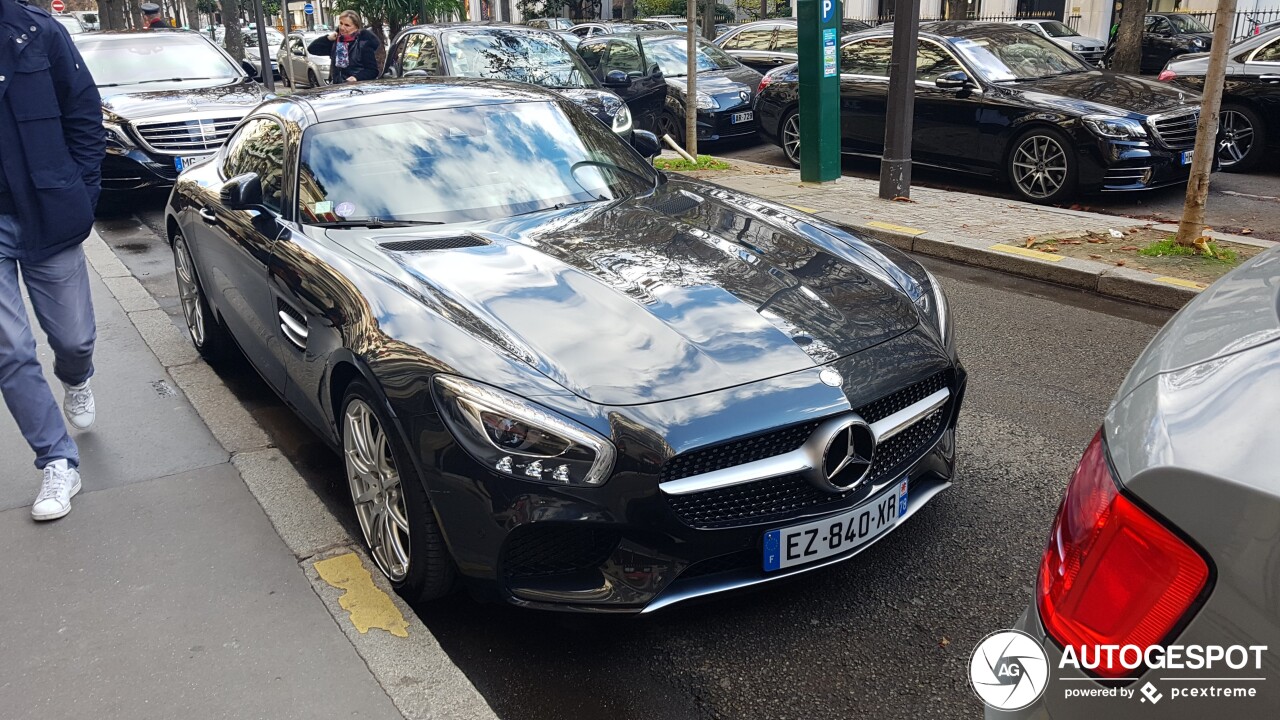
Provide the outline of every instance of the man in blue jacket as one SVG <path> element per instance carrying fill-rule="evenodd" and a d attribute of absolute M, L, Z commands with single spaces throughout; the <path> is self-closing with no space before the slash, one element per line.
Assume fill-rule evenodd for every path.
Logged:
<path fill-rule="evenodd" d="M 91 76 L 65 30 L 44 11 L 10 0 L 0 0 L 0 391 L 43 472 L 43 484 L 31 510 L 36 521 L 64 517 L 80 487 L 78 447 L 71 438 L 38 362 L 34 337 L 21 294 L 19 270 L 36 315 L 55 355 L 54 372 L 65 388 L 62 413 L 73 426 L 85 430 L 94 422 L 95 406 L 89 383 L 96 332 L 87 269 L 81 244 L 89 234 L 100 189 L 100 166 L 105 149 L 99 93 Z"/>

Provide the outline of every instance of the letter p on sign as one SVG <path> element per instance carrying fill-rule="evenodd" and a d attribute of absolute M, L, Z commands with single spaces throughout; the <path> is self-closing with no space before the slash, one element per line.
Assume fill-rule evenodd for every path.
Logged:
<path fill-rule="evenodd" d="M 822 11 L 822 22 L 827 22 L 832 16 L 834 4 L 833 0 L 823 0 Z"/>

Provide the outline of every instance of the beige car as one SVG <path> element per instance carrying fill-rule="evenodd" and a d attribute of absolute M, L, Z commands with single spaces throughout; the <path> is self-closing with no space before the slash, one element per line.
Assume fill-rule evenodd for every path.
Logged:
<path fill-rule="evenodd" d="M 282 81 L 289 87 L 300 88 L 320 87 L 329 83 L 330 59 L 327 55 L 316 55 L 307 52 L 307 46 L 316 38 L 326 33 L 317 31 L 290 33 L 280 46 L 277 55 L 278 66 Z"/>

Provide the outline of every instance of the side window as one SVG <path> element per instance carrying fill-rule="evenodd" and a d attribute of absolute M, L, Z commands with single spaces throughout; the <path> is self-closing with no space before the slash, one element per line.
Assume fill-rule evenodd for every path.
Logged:
<path fill-rule="evenodd" d="M 304 47 L 301 39 L 297 37 L 290 37 L 290 50 L 291 54 L 300 56 L 304 55 L 305 48 Z"/>
<path fill-rule="evenodd" d="M 229 178 L 248 172 L 256 173 L 261 181 L 264 205 L 276 212 L 282 212 L 284 134 L 282 126 L 272 118 L 256 118 L 246 123 L 228 142 L 223 171 L 224 178 Z"/>
<path fill-rule="evenodd" d="M 776 34 L 774 50 L 780 52 L 794 53 L 798 52 L 798 28 L 786 26 L 779 28 Z"/>
<path fill-rule="evenodd" d="M 771 48 L 774 29 L 771 25 L 766 27 L 756 28 L 743 30 L 727 41 L 723 47 L 727 50 L 748 50 L 767 51 Z"/>
<path fill-rule="evenodd" d="M 604 74 L 614 70 L 619 70 L 631 76 L 643 76 L 644 70 L 639 51 L 634 40 L 616 39 L 610 42 L 608 53 L 603 69 Z"/>
<path fill-rule="evenodd" d="M 940 75 L 952 72 L 963 71 L 963 67 L 944 49 L 932 42 L 921 40 L 918 46 L 916 65 L 917 80 L 933 83 Z"/>
<path fill-rule="evenodd" d="M 892 38 L 872 38 L 851 43 L 843 47 L 841 52 L 840 69 L 843 74 L 860 75 L 878 77 L 888 77 L 888 71 L 892 46 Z"/>
<path fill-rule="evenodd" d="M 607 48 L 607 43 L 599 41 L 592 41 L 588 40 L 580 43 L 576 49 L 579 55 L 593 72 L 599 72 L 604 54 Z"/>
<path fill-rule="evenodd" d="M 412 70 L 422 70 L 432 74 L 438 71 L 439 62 L 434 39 L 428 35 L 420 33 L 410 35 L 404 50 L 404 54 L 401 69 L 402 73 Z"/>
<path fill-rule="evenodd" d="M 1252 62 L 1259 62 L 1280 63 L 1280 38 L 1257 50 L 1252 58 Z"/>

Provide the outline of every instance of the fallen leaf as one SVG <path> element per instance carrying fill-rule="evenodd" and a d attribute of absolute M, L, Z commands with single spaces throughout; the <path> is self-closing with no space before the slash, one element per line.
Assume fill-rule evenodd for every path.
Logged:
<path fill-rule="evenodd" d="M 1026 238 L 1024 245 L 1025 248 L 1031 248 L 1034 244 L 1036 242 L 1036 238 L 1033 236 Z"/>
<path fill-rule="evenodd" d="M 951 641 L 945 636 L 943 636 L 938 644 L 942 647 L 946 647 L 950 645 Z"/>
<path fill-rule="evenodd" d="M 1100 259 L 1103 257 L 1100 255 L 1094 254 L 1090 254 L 1089 257 L 1093 259 Z"/>
<path fill-rule="evenodd" d="M 1080 210 L 1082 206 L 1077 203 L 1075 203 L 1071 205 L 1070 204 L 1069 209 L 1076 210 Z"/>
<path fill-rule="evenodd" d="M 1049 246 L 1045 246 L 1037 249 L 1043 252 L 1050 253 L 1054 253 L 1058 252 L 1058 247 L 1050 245 Z"/>
<path fill-rule="evenodd" d="M 1061 240 L 1060 243 L 1062 244 L 1077 245 L 1082 244 L 1082 241 L 1078 240 Z"/>
<path fill-rule="evenodd" d="M 1106 244 L 1108 241 L 1104 239 L 1091 237 L 1088 240 L 1089 243 L 1094 244 Z"/>
<path fill-rule="evenodd" d="M 1122 246 L 1119 250 L 1126 251 L 1136 251 L 1140 249 L 1136 246 L 1128 245 L 1130 246 Z"/>
<path fill-rule="evenodd" d="M 1240 234 L 1244 235 L 1248 235 L 1253 233 L 1252 229 L 1248 228 L 1245 228 L 1241 229 Z"/>
<path fill-rule="evenodd" d="M 902 196 L 895 196 L 891 201 L 899 202 L 903 202 L 910 203 L 914 202 L 910 198 Z"/>
<path fill-rule="evenodd" d="M 1124 266 L 1127 262 L 1124 260 L 1120 260 L 1115 262 L 1115 265 L 1120 266 Z"/>

